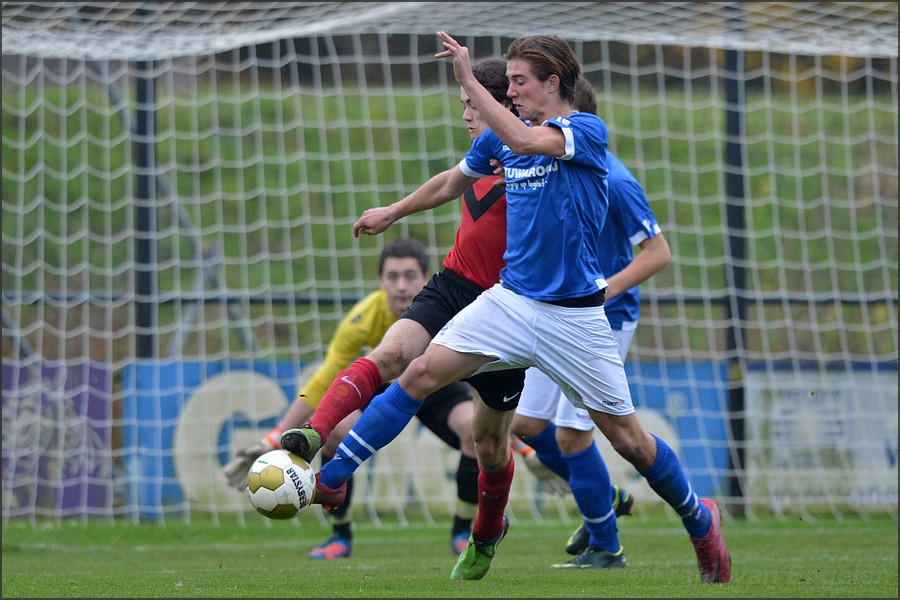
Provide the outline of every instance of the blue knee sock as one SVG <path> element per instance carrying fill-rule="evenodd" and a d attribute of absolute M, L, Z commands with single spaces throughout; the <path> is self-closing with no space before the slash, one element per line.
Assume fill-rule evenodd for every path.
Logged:
<path fill-rule="evenodd" d="M 570 473 L 568 481 L 576 502 L 583 517 L 590 536 L 589 545 L 594 548 L 617 553 L 621 548 L 617 535 L 617 526 L 611 493 L 599 491 L 611 489 L 610 477 L 606 466 L 595 444 L 591 443 L 589 447 L 578 453 L 562 456 Z"/>
<path fill-rule="evenodd" d="M 569 469 L 563 458 L 556 439 L 556 428 L 555 424 L 551 422 L 545 430 L 539 434 L 531 438 L 522 440 L 534 449 L 540 461 L 567 482 L 569 478 Z"/>
<path fill-rule="evenodd" d="M 377 451 L 389 443 L 399 435 L 422 405 L 422 402 L 408 395 L 395 380 L 384 392 L 373 399 L 360 418 L 341 443 L 334 458 L 321 468 L 320 481 L 325 485 L 333 489 L 346 482 L 357 468 Z"/>
<path fill-rule="evenodd" d="M 679 514 L 686 529 L 692 538 L 701 538 L 705 536 L 711 524 L 711 516 L 708 509 L 700 503 L 687 478 L 680 462 L 670 447 L 661 439 L 654 435 L 657 445 L 657 455 L 653 464 L 649 469 L 639 472 L 647 479 L 649 486 Z"/>

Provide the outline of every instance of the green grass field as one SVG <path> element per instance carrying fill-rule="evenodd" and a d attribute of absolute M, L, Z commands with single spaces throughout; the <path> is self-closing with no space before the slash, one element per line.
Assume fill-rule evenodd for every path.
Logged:
<path fill-rule="evenodd" d="M 898 598 L 898 523 L 890 518 L 844 521 L 727 521 L 724 532 L 733 557 L 733 580 L 727 585 L 701 585 L 691 545 L 680 525 L 663 517 L 620 520 L 620 534 L 628 559 L 628 568 L 614 571 L 561 571 L 548 569 L 550 564 L 568 559 L 562 548 L 573 526 L 563 523 L 513 523 L 487 576 L 482 581 L 450 582 L 449 574 L 456 560 L 449 551 L 449 530 L 443 525 L 378 529 L 361 520 L 356 526 L 353 558 L 335 561 L 314 561 L 306 558 L 307 549 L 329 536 L 330 530 L 320 522 L 254 522 L 250 524 L 173 523 L 140 526 L 128 523 L 41 525 L 11 523 L 3 527 L 2 558 L 2 594 L 4 598 L 42 597 L 275 598 L 357 597 L 484 598 L 537 597 L 778 598 Z"/>

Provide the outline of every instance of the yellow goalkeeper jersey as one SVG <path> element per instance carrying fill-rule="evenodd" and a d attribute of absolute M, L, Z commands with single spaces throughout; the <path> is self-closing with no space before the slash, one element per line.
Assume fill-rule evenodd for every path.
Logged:
<path fill-rule="evenodd" d="M 398 318 L 389 308 L 386 291 L 379 290 L 371 293 L 354 305 L 341 321 L 329 345 L 323 362 L 310 379 L 298 393 L 306 404 L 315 409 L 319 404 L 338 372 L 346 368 L 354 360 L 379 344 L 387 330 Z"/>

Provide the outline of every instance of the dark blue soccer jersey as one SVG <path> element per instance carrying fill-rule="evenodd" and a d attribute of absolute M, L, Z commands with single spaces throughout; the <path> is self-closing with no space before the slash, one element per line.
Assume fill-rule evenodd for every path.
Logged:
<path fill-rule="evenodd" d="M 632 262 L 634 255 L 633 248 L 644 240 L 652 237 L 661 231 L 642 187 L 625 165 L 614 154 L 607 152 L 607 158 L 609 173 L 608 179 L 609 189 L 609 206 L 607 218 L 600 238 L 600 265 L 604 273 L 611 274 L 619 272 Z M 636 322 L 639 316 L 639 287 L 635 286 L 627 291 L 607 301 L 605 311 L 613 330 L 621 330 L 623 322 Z"/>

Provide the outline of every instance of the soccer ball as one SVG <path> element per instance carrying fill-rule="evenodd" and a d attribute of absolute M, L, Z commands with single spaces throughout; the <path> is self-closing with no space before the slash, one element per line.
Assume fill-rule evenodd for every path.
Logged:
<path fill-rule="evenodd" d="M 262 455 L 252 464 L 247 476 L 247 491 L 250 502 L 259 513 L 271 519 L 290 519 L 310 504 L 315 486 L 315 473 L 308 463 L 300 457 L 286 450 L 276 449 Z"/>

